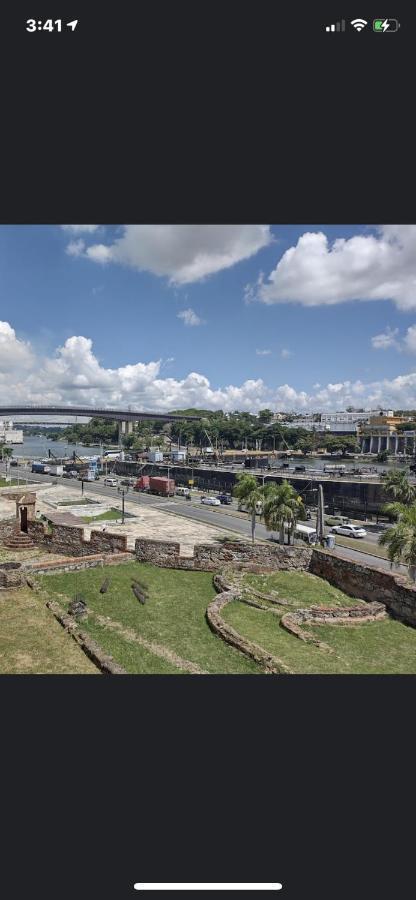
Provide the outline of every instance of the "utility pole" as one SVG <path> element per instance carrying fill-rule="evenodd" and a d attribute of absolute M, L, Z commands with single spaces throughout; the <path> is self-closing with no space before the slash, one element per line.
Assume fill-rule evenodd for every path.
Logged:
<path fill-rule="evenodd" d="M 81 491 L 83 497 L 84 491 L 84 481 L 85 480 L 81 479 Z"/>

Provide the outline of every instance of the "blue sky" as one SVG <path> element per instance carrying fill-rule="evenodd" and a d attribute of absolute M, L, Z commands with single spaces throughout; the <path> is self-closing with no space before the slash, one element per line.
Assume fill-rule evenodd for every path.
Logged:
<path fill-rule="evenodd" d="M 255 409 L 264 405 L 285 409 L 341 408 L 345 405 L 410 404 L 416 392 L 415 370 L 416 334 L 416 232 L 415 226 L 335 226 L 306 224 L 289 226 L 0 226 L 0 318 L 4 325 L 0 340 L 0 389 L 3 403 L 21 396 L 33 401 L 128 403 L 158 409 L 191 403 L 215 407 Z"/>

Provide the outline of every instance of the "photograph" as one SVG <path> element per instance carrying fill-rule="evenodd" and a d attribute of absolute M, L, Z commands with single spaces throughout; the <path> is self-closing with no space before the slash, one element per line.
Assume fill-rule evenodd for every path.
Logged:
<path fill-rule="evenodd" d="M 0 324 L 0 675 L 406 675 L 416 671 L 416 225 L 250 224 L 0 225 L 2 313 Z"/>

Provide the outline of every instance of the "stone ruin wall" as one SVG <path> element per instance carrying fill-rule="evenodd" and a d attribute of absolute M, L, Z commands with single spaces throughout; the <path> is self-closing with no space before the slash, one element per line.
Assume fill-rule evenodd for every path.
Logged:
<path fill-rule="evenodd" d="M 75 556 L 86 556 L 101 553 L 127 552 L 127 536 L 114 534 L 107 532 L 91 530 L 90 540 L 86 540 L 83 527 L 64 525 L 53 525 L 49 527 L 42 522 L 33 521 L 28 523 L 28 534 L 37 546 L 41 546 L 47 551 L 64 555 Z"/>
<path fill-rule="evenodd" d="M 290 570 L 307 569 L 310 562 L 312 551 L 310 547 L 285 547 L 275 544 L 252 544 L 248 542 L 228 541 L 221 544 L 202 544 L 194 546 L 194 555 L 190 557 L 180 557 L 180 544 L 176 542 L 140 539 L 135 541 L 136 557 L 140 561 L 167 568 L 189 569 L 199 571 L 215 571 L 228 565 L 242 569 L 246 568 L 253 572 L 265 572 L 280 569 Z"/>

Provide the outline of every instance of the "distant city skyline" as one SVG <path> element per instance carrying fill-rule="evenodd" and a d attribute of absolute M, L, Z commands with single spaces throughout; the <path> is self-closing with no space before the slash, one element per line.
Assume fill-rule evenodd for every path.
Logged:
<path fill-rule="evenodd" d="M 0 402 L 119 406 L 158 412 L 191 407 L 256 412 L 266 406 L 274 411 L 307 413 L 343 410 L 347 407 L 408 409 L 416 406 L 416 225 L 363 226 L 283 225 L 195 226 L 98 225 L 4 226 L 0 226 Z"/>

